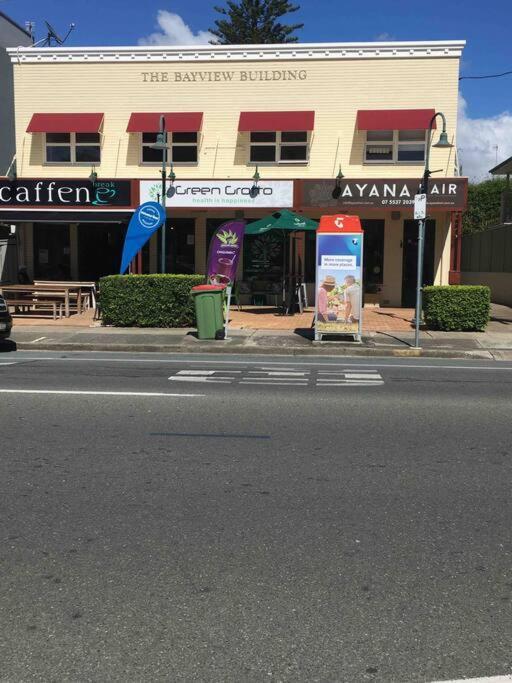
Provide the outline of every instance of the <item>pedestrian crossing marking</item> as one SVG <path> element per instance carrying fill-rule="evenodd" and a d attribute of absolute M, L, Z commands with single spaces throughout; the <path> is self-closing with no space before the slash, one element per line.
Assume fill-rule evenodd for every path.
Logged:
<path fill-rule="evenodd" d="M 231 370 L 224 368 L 218 369 L 204 368 L 206 369 L 178 370 L 167 379 L 174 382 L 189 382 L 219 384 L 232 384 L 259 386 L 282 386 L 320 388 L 345 387 L 374 387 L 383 385 L 384 381 L 380 373 L 374 369 L 353 371 L 352 369 L 346 369 L 342 371 L 301 371 L 286 369 L 265 368 L 263 365 L 260 369 L 249 369 L 249 367 L 243 369 Z"/>

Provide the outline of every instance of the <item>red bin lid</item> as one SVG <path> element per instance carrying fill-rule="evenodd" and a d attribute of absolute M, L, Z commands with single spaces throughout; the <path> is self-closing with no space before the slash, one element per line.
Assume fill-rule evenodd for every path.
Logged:
<path fill-rule="evenodd" d="M 194 292 L 215 291 L 221 291 L 225 289 L 225 285 L 217 285 L 206 284 L 202 285 L 194 286 L 191 291 Z"/>

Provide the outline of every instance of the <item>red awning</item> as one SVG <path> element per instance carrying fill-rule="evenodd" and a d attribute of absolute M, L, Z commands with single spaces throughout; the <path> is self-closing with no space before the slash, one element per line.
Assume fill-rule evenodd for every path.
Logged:
<path fill-rule="evenodd" d="M 165 116 L 165 130 L 169 132 L 198 132 L 201 128 L 203 116 L 203 112 L 181 112 L 177 113 L 153 112 L 148 113 L 132 113 L 128 123 L 127 132 L 145 132 L 152 133 L 160 131 L 160 117 Z"/>
<path fill-rule="evenodd" d="M 35 113 L 32 117 L 26 132 L 35 133 L 97 133 L 99 130 L 104 117 L 104 113 Z"/>
<path fill-rule="evenodd" d="M 244 132 L 305 131 L 312 131 L 314 128 L 315 111 L 290 111 L 270 112 L 266 111 L 264 112 L 241 112 L 239 122 L 238 131 Z"/>
<path fill-rule="evenodd" d="M 397 109 L 395 110 L 359 110 L 357 116 L 357 126 L 358 130 L 428 130 L 431 119 L 435 114 L 435 109 L 429 109 L 401 110 Z M 435 120 L 433 124 L 433 129 L 437 128 Z"/>

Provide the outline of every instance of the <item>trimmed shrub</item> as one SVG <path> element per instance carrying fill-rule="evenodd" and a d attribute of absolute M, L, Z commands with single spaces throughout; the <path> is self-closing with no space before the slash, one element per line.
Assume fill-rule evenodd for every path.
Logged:
<path fill-rule="evenodd" d="M 153 274 L 149 275 L 113 275 L 100 278 L 100 304 L 104 323 L 116 326 L 157 327 L 163 328 L 190 327 L 195 325 L 195 314 L 194 303 L 190 294 L 192 287 L 205 283 L 205 275 L 196 275 Z"/>
<path fill-rule="evenodd" d="M 483 331 L 488 323 L 490 314 L 490 288 L 486 286 L 428 286 L 423 288 L 423 311 L 426 324 L 430 329 L 449 331 Z"/>

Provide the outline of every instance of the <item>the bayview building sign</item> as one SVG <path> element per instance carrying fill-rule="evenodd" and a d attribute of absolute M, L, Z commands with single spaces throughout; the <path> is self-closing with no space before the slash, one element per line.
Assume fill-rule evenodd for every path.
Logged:
<path fill-rule="evenodd" d="M 420 179 L 344 179 L 339 182 L 339 187 L 336 193 L 337 197 L 333 199 L 333 190 L 335 186 L 335 180 L 304 180 L 303 185 L 303 205 L 309 207 L 374 208 L 395 209 L 412 208 L 414 204 L 414 197 L 419 191 Z M 456 177 L 456 178 L 429 179 L 427 201 L 429 209 L 463 210 L 466 206 L 467 196 L 467 178 Z"/>
<path fill-rule="evenodd" d="M 67 180 L 35 179 L 10 181 L 3 178 L 0 182 L 0 207 L 18 208 L 37 207 L 89 207 L 93 208 L 110 207 L 131 207 L 131 182 L 127 180 L 99 180 L 94 183 L 88 180 Z"/>
<path fill-rule="evenodd" d="M 211 83 L 234 82 L 252 82 L 250 83 L 273 81 L 306 81 L 309 73 L 303 69 L 269 69 L 267 70 L 240 70 L 190 71 L 146 71 L 140 72 L 140 76 L 143 83 L 165 83 L 169 82 L 180 83 Z"/>

